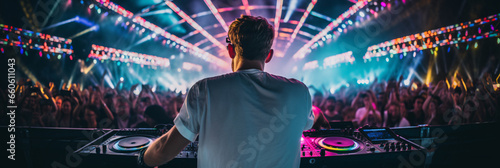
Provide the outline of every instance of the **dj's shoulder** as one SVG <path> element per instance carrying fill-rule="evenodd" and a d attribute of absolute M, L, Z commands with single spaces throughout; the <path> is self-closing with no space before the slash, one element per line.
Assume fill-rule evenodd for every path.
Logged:
<path fill-rule="evenodd" d="M 296 79 L 292 78 L 288 78 L 277 75 L 269 74 L 269 75 L 273 77 L 273 78 L 288 84 L 295 85 L 299 87 L 303 87 L 307 89 L 307 86 L 300 81 Z"/>
<path fill-rule="evenodd" d="M 203 81 L 207 82 L 208 81 L 215 81 L 222 80 L 233 77 L 234 75 L 235 77 L 235 73 L 226 73 L 228 74 L 217 75 L 219 76 L 208 77 L 203 79 L 197 82 Z"/>

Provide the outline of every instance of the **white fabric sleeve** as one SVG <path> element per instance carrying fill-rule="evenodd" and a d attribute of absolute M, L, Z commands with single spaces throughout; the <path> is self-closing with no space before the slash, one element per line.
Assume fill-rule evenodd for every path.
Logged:
<path fill-rule="evenodd" d="M 205 84 L 202 80 L 193 85 L 189 91 L 177 117 L 174 119 L 174 123 L 180 134 L 185 138 L 191 141 L 195 141 L 200 129 L 200 116 L 205 113 L 207 100 L 206 102 Z"/>
<path fill-rule="evenodd" d="M 306 124 L 303 130 L 307 130 L 311 129 L 314 123 L 314 118 L 315 118 L 314 114 L 312 110 L 312 102 L 311 97 L 309 91 L 306 86 L 306 109 L 308 113 L 307 120 Z"/>

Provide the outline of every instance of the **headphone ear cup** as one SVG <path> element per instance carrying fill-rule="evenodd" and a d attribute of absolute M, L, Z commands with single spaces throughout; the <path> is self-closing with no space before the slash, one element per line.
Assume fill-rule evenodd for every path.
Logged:
<path fill-rule="evenodd" d="M 235 56 L 235 51 L 233 46 L 231 45 L 233 44 L 228 44 L 227 49 L 230 57 L 232 60 Z"/>

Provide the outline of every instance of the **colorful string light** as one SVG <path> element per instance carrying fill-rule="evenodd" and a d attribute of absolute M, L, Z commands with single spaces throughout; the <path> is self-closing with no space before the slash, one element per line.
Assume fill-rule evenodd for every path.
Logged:
<path fill-rule="evenodd" d="M 251 16 L 250 8 L 249 5 L 248 0 L 242 0 L 243 5 L 246 15 Z"/>
<path fill-rule="evenodd" d="M 155 67 L 157 66 L 168 67 L 170 66 L 170 62 L 168 58 L 164 58 L 156 56 L 127 51 L 125 51 L 118 49 L 107 47 L 97 45 L 93 44 L 90 52 L 88 56 L 88 58 L 92 58 L 97 59 L 101 61 L 106 60 L 117 61 L 127 63 L 135 63 L 141 65 L 149 65 Z"/>
<path fill-rule="evenodd" d="M 496 14 L 485 18 L 448 26 L 402 37 L 391 40 L 375 45 L 369 47 L 367 52 L 363 58 L 366 59 L 370 59 L 374 57 L 380 57 L 389 54 L 397 54 L 429 49 L 435 48 L 441 46 L 450 45 L 474 41 L 486 38 L 492 38 L 500 36 L 498 29 L 495 29 L 493 23 L 498 23 L 500 18 L 500 14 Z M 480 26 L 485 25 L 490 24 L 491 31 L 481 31 Z M 477 42 L 474 47 L 477 48 Z M 452 35 L 456 33 L 456 37 Z M 468 44 L 466 48 L 468 51 Z"/>
<path fill-rule="evenodd" d="M 43 53 L 62 54 L 69 54 L 69 55 L 73 54 L 72 40 L 37 32 L 35 32 L 2 24 L 0 24 L 1 34 L 5 35 L 3 39 L 0 39 L 0 45 L 8 45 L 18 47 L 20 47 L 21 54 L 25 54 L 22 52 L 27 52 L 26 49 L 40 50 L 40 54 L 41 56 L 43 51 Z"/>
<path fill-rule="evenodd" d="M 328 57 L 323 60 L 323 67 L 329 67 L 334 66 L 341 63 L 346 63 L 348 62 L 352 64 L 355 60 L 355 59 L 353 56 L 352 50 L 347 52 L 343 53 Z"/>
<path fill-rule="evenodd" d="M 280 23 L 282 12 L 283 4 L 283 0 L 277 0 L 276 5 L 276 9 L 274 23 L 274 31 L 275 29 L 274 35 L 274 39 L 277 39 L 278 35 L 278 34 Z M 277 40 L 274 40 L 274 44 L 276 41 Z"/>

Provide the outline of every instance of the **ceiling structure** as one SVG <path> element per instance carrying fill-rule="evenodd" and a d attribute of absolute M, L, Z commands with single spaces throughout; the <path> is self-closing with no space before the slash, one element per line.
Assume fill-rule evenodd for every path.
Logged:
<path fill-rule="evenodd" d="M 214 1 L 210 0 L 198 1 L 191 1 L 187 4 L 180 1 L 163 1 L 155 0 L 137 3 L 124 1 L 119 1 L 115 2 L 104 0 L 97 0 L 92 3 L 111 10 L 116 8 L 118 12 L 127 11 L 130 13 L 123 15 L 133 21 L 144 19 L 145 24 L 155 26 L 151 28 L 152 33 L 156 27 L 164 29 L 161 31 L 156 31 L 157 34 L 167 33 L 165 39 L 172 39 L 166 37 L 175 36 L 173 40 L 188 50 L 195 50 L 195 55 L 202 51 L 207 52 L 200 54 L 211 58 L 213 60 L 217 60 L 220 67 L 228 68 L 228 64 L 220 63 L 220 59 L 229 62 L 227 55 L 225 40 L 227 33 L 228 27 L 233 20 L 241 15 L 255 15 L 265 17 L 275 28 L 275 41 L 273 45 L 276 57 L 291 57 L 301 48 L 298 46 L 309 46 L 323 37 L 333 28 L 332 24 L 341 13 L 338 9 L 334 11 L 320 12 L 315 10 L 322 9 L 316 5 L 329 6 L 330 9 L 341 8 L 348 9 L 353 7 L 360 8 L 368 3 L 365 1 L 354 3 L 350 1 L 337 1 L 335 6 L 328 1 L 318 2 L 318 0 L 307 1 L 297 0 L 285 1 L 281 0 L 275 1 L 250 1 L 246 0 L 238 1 Z M 162 20 L 166 15 L 174 18 L 172 22 L 166 23 Z M 302 47 L 303 50 L 309 47 Z M 119 20 L 125 22 L 125 20 Z"/>

